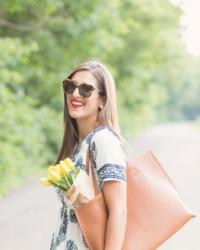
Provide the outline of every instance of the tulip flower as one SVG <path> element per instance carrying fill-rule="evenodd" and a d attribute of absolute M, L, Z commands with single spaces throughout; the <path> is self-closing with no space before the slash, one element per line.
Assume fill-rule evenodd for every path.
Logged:
<path fill-rule="evenodd" d="M 48 178 L 44 177 L 40 178 L 41 183 L 45 186 L 50 186 L 50 185 L 54 186 L 58 188 L 64 192 L 64 197 L 67 202 L 72 205 L 78 206 L 87 202 L 95 197 L 93 186 L 90 180 L 88 175 L 86 174 L 84 170 L 81 170 L 77 168 L 73 164 L 73 163 L 70 158 L 65 158 L 67 159 L 61 160 L 58 165 L 57 163 L 55 166 L 49 166 L 48 171 Z"/>
<path fill-rule="evenodd" d="M 65 160 L 61 160 L 58 165 L 57 163 L 55 166 L 51 165 L 49 166 L 48 171 L 48 178 L 43 177 L 43 178 L 40 179 L 41 183 L 45 186 L 54 185 L 52 186 L 58 187 L 64 191 L 68 190 L 72 185 L 74 181 L 80 170 L 75 167 L 72 162 L 70 158 L 66 158 Z"/>
<path fill-rule="evenodd" d="M 78 174 L 78 172 L 79 172 L 77 168 L 75 167 L 74 166 L 70 158 L 66 158 L 64 161 L 65 164 L 73 171 Z"/>
<path fill-rule="evenodd" d="M 54 182 L 59 182 L 61 180 L 61 176 L 53 169 L 50 171 L 49 172 L 49 179 L 53 181 Z"/>
<path fill-rule="evenodd" d="M 67 174 L 71 171 L 70 170 L 67 166 L 64 161 L 60 161 L 60 168 L 63 174 Z"/>
<path fill-rule="evenodd" d="M 60 164 L 57 164 L 54 168 L 57 173 L 61 176 L 63 176 L 63 172 L 61 168 Z"/>
<path fill-rule="evenodd" d="M 50 186 L 51 184 L 49 181 L 46 177 L 41 177 L 43 178 L 40 178 L 41 183 L 45 186 Z"/>

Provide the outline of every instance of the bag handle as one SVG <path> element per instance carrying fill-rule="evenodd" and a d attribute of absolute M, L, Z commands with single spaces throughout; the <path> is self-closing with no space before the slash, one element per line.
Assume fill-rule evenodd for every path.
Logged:
<path fill-rule="evenodd" d="M 94 166 L 93 161 L 91 156 L 90 143 L 89 144 L 87 153 L 86 164 L 86 169 L 88 176 L 89 174 L 89 162 L 91 162 L 92 177 L 93 187 L 95 192 L 95 196 L 98 196 L 96 195 L 100 192 L 98 187 L 94 171 Z"/>

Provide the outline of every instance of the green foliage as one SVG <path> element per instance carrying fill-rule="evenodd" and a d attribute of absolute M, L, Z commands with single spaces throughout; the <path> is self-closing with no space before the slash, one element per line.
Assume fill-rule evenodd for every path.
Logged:
<path fill-rule="evenodd" d="M 37 45 L 33 42 L 28 45 L 23 44 L 21 40 L 17 38 L 13 39 L 9 38 L 3 38 L 0 40 L 1 54 L 0 83 L 0 115 L 1 119 L 0 124 L 0 142 L 0 179 L 1 183 L 0 196 L 3 195 L 11 188 L 20 183 L 22 178 L 28 175 L 33 174 L 41 167 L 46 167 L 47 163 L 54 161 L 55 156 L 56 142 L 60 136 L 58 128 L 59 128 L 61 123 L 59 114 L 47 106 L 44 106 L 37 109 L 37 103 L 35 99 L 27 95 L 24 86 L 26 79 L 22 69 L 29 63 L 30 55 L 38 49 Z"/>
<path fill-rule="evenodd" d="M 190 120 L 194 120 L 198 119 L 200 111 L 200 98 L 199 100 L 200 86 L 199 82 L 200 76 L 200 66 L 199 59 L 193 57 L 188 55 L 184 55 L 184 60 L 180 62 L 180 66 L 174 69 L 169 77 L 172 78 L 173 76 L 173 81 L 174 82 L 170 81 L 167 87 L 168 87 L 169 97 L 167 101 L 167 104 L 165 108 L 167 113 L 169 113 L 169 117 L 173 120 L 177 120 L 178 117 L 181 120 L 187 119 Z"/>
<path fill-rule="evenodd" d="M 8 189 L 19 183 L 25 176 L 37 173 L 54 161 L 58 152 L 63 132 L 63 97 L 61 83 L 64 78 L 77 63 L 89 58 L 96 58 L 106 63 L 113 74 L 117 85 L 119 115 L 121 128 L 125 137 L 129 138 L 150 124 L 169 119 L 195 119 L 200 106 L 198 95 L 199 89 L 199 61 L 188 57 L 180 39 L 180 32 L 178 24 L 181 13 L 180 9 L 171 4 L 168 0 L 147 1 L 129 0 L 93 1 L 85 0 L 70 2 L 66 0 L 47 1 L 25 0 L 2 0 L 1 4 L 0 33 L 0 133 L 1 142 L 0 147 L 0 195 L 4 195 Z M 190 68 L 186 67 L 185 61 L 190 59 Z"/>

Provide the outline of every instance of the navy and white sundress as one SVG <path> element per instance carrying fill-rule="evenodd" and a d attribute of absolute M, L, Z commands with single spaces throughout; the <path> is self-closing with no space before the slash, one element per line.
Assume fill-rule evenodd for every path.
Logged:
<path fill-rule="evenodd" d="M 126 182 L 126 156 L 122 142 L 119 139 L 110 127 L 106 126 L 100 126 L 95 128 L 86 135 L 80 142 L 75 145 L 71 158 L 76 167 L 82 169 L 86 171 L 86 160 L 89 143 L 91 143 L 92 157 L 94 165 L 94 171 L 98 186 L 101 191 L 104 181 L 116 180 L 114 181 Z M 79 226 L 76 216 L 75 211 L 73 206 L 66 203 L 62 192 L 58 188 L 54 188 L 57 194 L 62 206 L 61 205 L 59 216 L 59 220 L 55 231 L 52 236 L 50 250 L 84 250 L 89 249 L 82 233 Z M 90 178 L 92 178 L 91 169 L 89 173 Z"/>

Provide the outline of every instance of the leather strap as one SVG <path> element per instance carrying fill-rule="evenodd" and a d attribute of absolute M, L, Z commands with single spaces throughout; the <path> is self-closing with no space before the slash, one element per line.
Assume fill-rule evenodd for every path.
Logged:
<path fill-rule="evenodd" d="M 90 142 L 89 144 L 87 153 L 86 164 L 86 169 L 88 176 L 89 174 L 89 162 L 91 162 L 92 177 L 93 185 L 96 197 L 97 195 L 100 191 L 98 187 L 94 171 L 94 166 L 91 153 L 90 146 Z"/>

